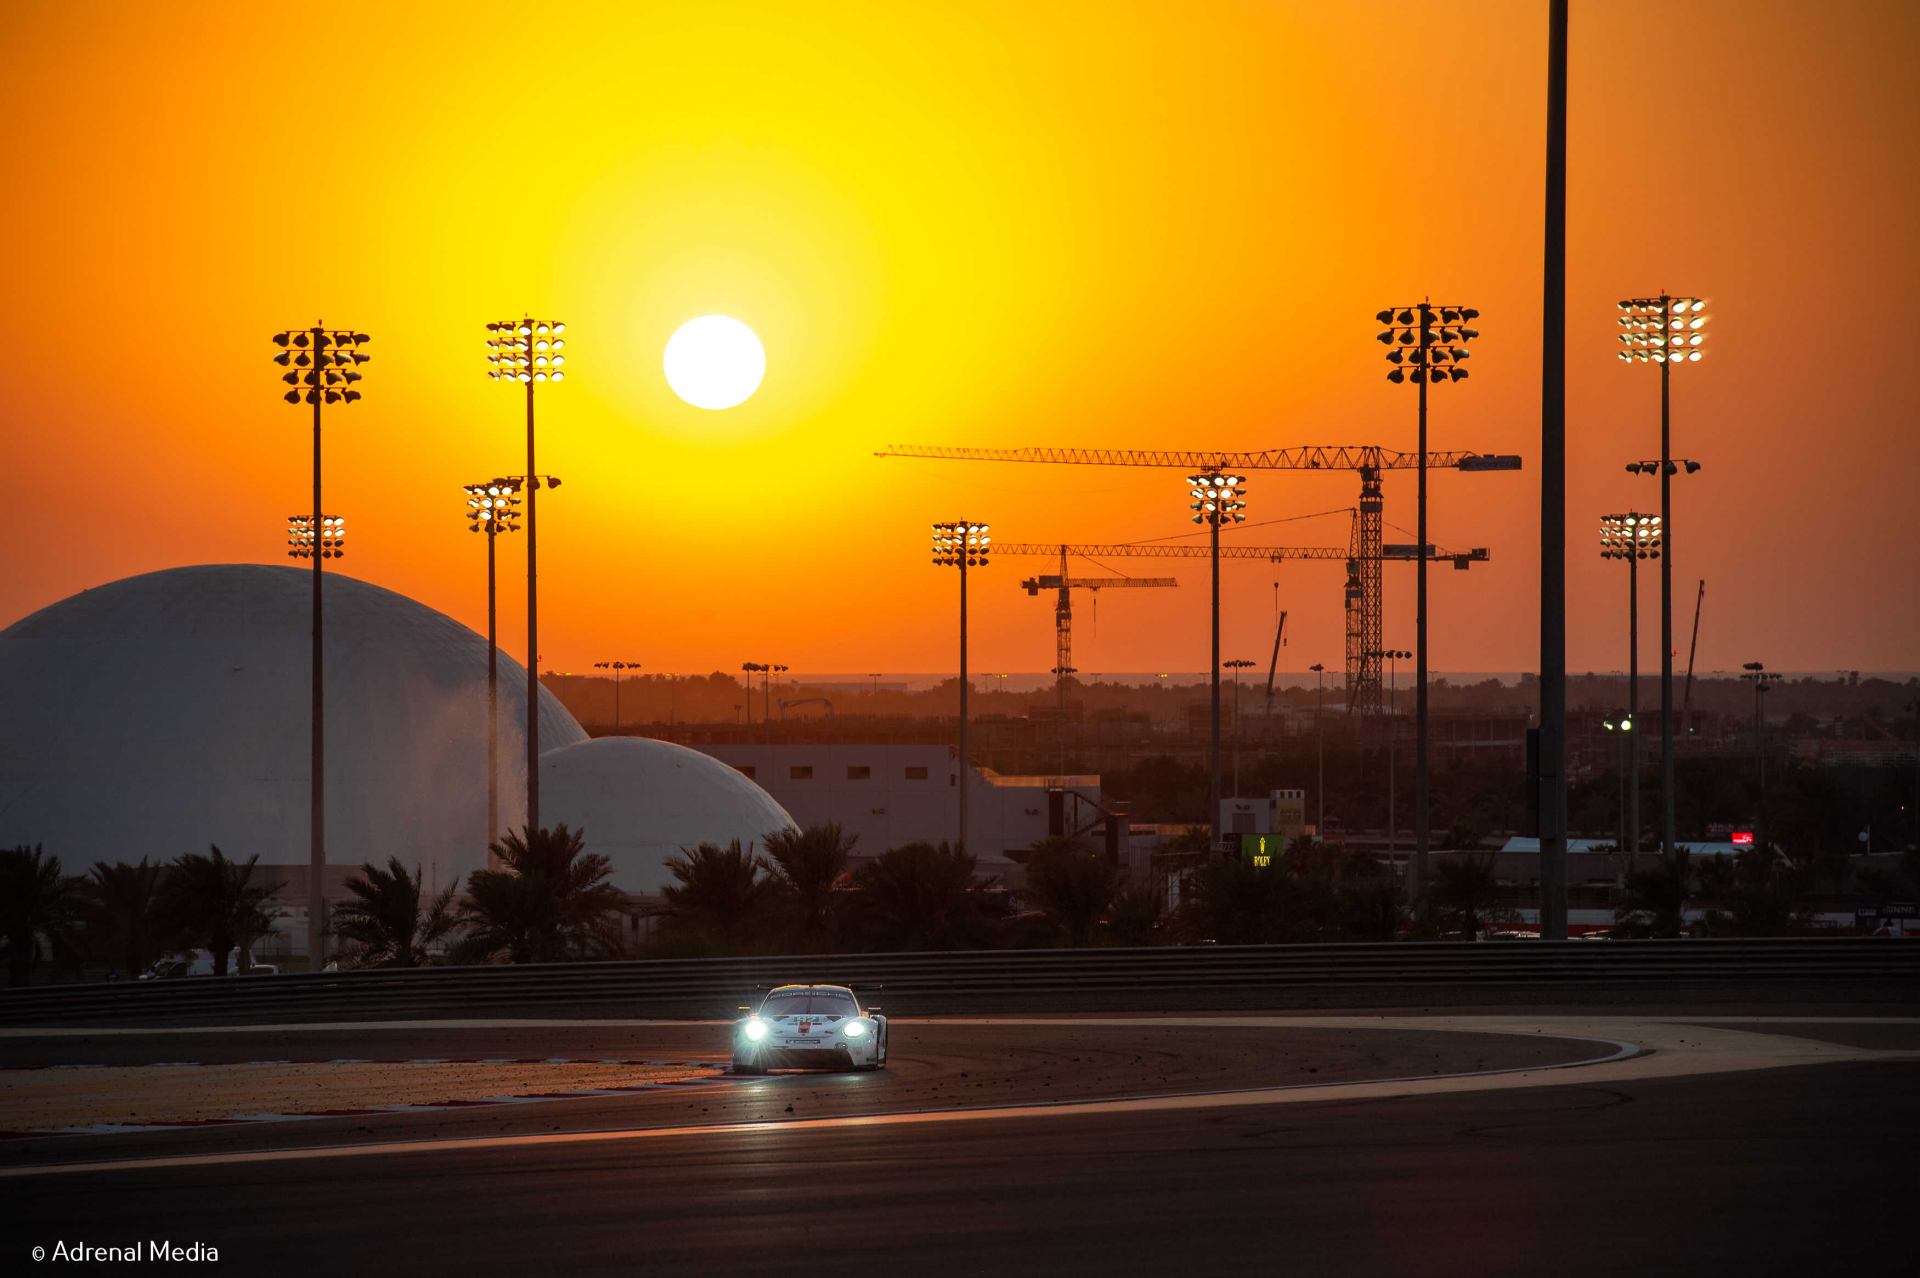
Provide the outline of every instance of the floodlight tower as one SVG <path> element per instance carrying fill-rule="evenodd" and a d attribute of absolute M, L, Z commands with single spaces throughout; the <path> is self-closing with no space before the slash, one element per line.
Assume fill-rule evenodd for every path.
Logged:
<path fill-rule="evenodd" d="M 488 375 L 493 381 L 524 384 L 527 439 L 526 503 L 528 615 L 527 668 L 527 829 L 539 830 L 538 703 L 539 688 L 537 626 L 537 528 L 535 496 L 541 485 L 535 458 L 535 387 L 565 380 L 564 323 L 527 318 L 487 323 Z"/>
<path fill-rule="evenodd" d="M 966 849 L 968 829 L 969 736 L 968 721 L 967 622 L 967 573 L 969 568 L 987 566 L 990 546 L 989 525 L 964 519 L 931 525 L 932 564 L 953 567 L 959 570 L 959 711 L 958 838 L 961 851 Z"/>
<path fill-rule="evenodd" d="M 371 341 L 368 334 L 328 329 L 321 323 L 309 329 L 283 331 L 270 339 L 282 349 L 273 362 L 289 369 L 281 379 L 292 388 L 282 396 L 288 404 L 306 403 L 312 407 L 312 514 L 305 528 L 310 537 L 318 531 L 320 554 L 310 554 L 314 565 L 311 656 L 310 864 L 308 946 L 310 968 L 317 971 L 323 965 L 326 924 L 322 879 L 325 862 L 324 811 L 323 566 L 331 548 L 326 545 L 328 518 L 322 511 L 322 404 L 355 403 L 362 395 L 354 386 L 363 378 L 358 368 L 371 358 L 359 348 Z M 343 525 L 336 523 L 336 531 L 343 535 Z"/>
<path fill-rule="evenodd" d="M 1767 672 L 1762 662 L 1750 662 L 1743 665 L 1745 674 L 1741 677 L 1752 684 L 1755 696 L 1754 735 L 1758 765 L 1759 784 L 1763 806 L 1765 794 L 1765 768 L 1763 695 L 1771 691 L 1771 686 L 1783 677 L 1779 672 Z"/>
<path fill-rule="evenodd" d="M 1213 847 L 1217 850 L 1221 842 L 1220 811 L 1222 799 L 1220 697 L 1220 527 L 1245 521 L 1245 478 L 1211 469 L 1188 477 L 1193 522 L 1207 525 L 1210 539 L 1211 588 L 1210 708 L 1211 712 L 1210 781 L 1209 825 Z"/>
<path fill-rule="evenodd" d="M 493 868 L 491 845 L 499 834 L 498 809 L 498 756 L 496 586 L 496 536 L 519 530 L 519 484 L 506 478 L 497 478 L 463 487 L 466 499 L 463 513 L 471 532 L 486 534 L 488 599 L 488 705 L 487 728 L 488 760 L 488 816 L 487 833 L 489 868 Z"/>
<path fill-rule="evenodd" d="M 1675 366 L 1698 363 L 1704 355 L 1705 300 L 1692 297 L 1676 297 L 1663 293 L 1656 297 L 1628 299 L 1618 303 L 1622 362 L 1658 364 L 1661 376 L 1661 453 L 1658 472 L 1661 478 L 1661 527 L 1667 543 L 1661 562 L 1662 662 L 1662 855 L 1671 860 L 1675 851 L 1672 601 L 1671 594 L 1671 478 L 1675 471 L 1670 438 L 1670 375 Z M 1650 463 L 1635 463 L 1627 469 L 1651 474 Z M 1687 462 L 1689 474 L 1699 469 L 1697 463 Z"/>
<path fill-rule="evenodd" d="M 1244 659 L 1232 659 L 1221 664 L 1233 671 L 1234 689 L 1233 773 L 1233 798 L 1239 799 L 1240 766 L 1240 671 L 1254 667 L 1257 663 Z"/>
<path fill-rule="evenodd" d="M 628 669 L 641 669 L 641 663 L 635 662 L 609 661 L 611 662 L 594 662 L 594 668 L 614 670 L 615 690 L 615 699 L 613 729 L 617 736 L 620 717 L 619 703 L 621 674 Z"/>
<path fill-rule="evenodd" d="M 1376 320 L 1387 327 L 1376 338 L 1390 347 L 1385 358 L 1394 365 L 1386 377 L 1397 385 L 1408 379 L 1418 386 L 1418 506 L 1417 521 L 1416 682 L 1415 895 L 1424 890 L 1430 844 L 1427 603 L 1428 599 L 1427 456 L 1428 384 L 1466 380 L 1469 371 L 1459 365 L 1471 355 L 1466 344 L 1480 336 L 1470 325 L 1480 315 L 1476 309 L 1462 306 L 1437 306 L 1424 301 L 1416 305 L 1377 312 Z"/>
<path fill-rule="evenodd" d="M 1622 837 L 1627 841 L 1625 863 L 1628 871 L 1636 870 L 1639 846 L 1640 778 L 1640 754 L 1632 734 L 1639 721 L 1638 698 L 1637 576 L 1639 560 L 1662 558 L 1661 517 L 1630 513 L 1602 516 L 1600 533 L 1602 559 L 1625 559 L 1629 568 L 1629 693 L 1627 713 L 1618 720 L 1623 735 L 1624 757 L 1631 761 L 1626 778 L 1628 819 L 1623 823 Z"/>
<path fill-rule="evenodd" d="M 1388 838 L 1390 855 L 1397 850 L 1397 798 L 1396 789 L 1397 767 L 1397 660 L 1410 658 L 1415 655 L 1405 650 L 1381 649 L 1370 652 L 1371 658 L 1387 661 L 1390 670 L 1389 683 L 1389 787 Z M 1422 886 L 1416 883 L 1416 892 Z"/>

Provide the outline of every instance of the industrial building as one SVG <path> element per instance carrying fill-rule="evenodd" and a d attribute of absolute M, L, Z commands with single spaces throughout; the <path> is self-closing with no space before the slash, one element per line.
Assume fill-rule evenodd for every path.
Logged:
<path fill-rule="evenodd" d="M 958 828 L 958 749 L 942 744 L 859 744 L 833 740 L 814 743 L 702 744 L 696 747 L 752 779 L 803 827 L 832 821 L 857 838 L 854 865 L 908 843 L 955 841 Z M 1051 833 L 1085 833 L 1096 848 L 1103 845 L 1114 806 L 1103 799 L 1098 776 L 1007 776 L 975 766 L 969 784 L 969 848 L 979 860 L 981 872 L 1017 885 L 1022 873 L 1006 852 L 1023 850 Z M 1127 844 L 1124 828 L 1116 831 L 1122 848 Z"/>

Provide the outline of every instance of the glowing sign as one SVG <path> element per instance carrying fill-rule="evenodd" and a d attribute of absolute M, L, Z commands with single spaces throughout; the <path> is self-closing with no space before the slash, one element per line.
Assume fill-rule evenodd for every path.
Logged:
<path fill-rule="evenodd" d="M 1737 847 L 1751 847 L 1754 843 L 1754 833 L 1750 830 L 1736 830 L 1731 833 L 1731 843 Z"/>
<path fill-rule="evenodd" d="M 1285 838 L 1279 834 L 1243 834 L 1239 835 L 1241 855 L 1256 867 L 1265 868 L 1284 852 Z"/>

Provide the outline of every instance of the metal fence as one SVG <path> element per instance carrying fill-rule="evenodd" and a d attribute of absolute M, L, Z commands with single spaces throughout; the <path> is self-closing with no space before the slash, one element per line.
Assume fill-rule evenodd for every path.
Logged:
<path fill-rule="evenodd" d="M 11 991 L 0 997 L 0 1024 L 213 1024 L 494 1017 L 728 1017 L 773 984 L 801 982 L 851 985 L 891 1015 L 927 1015 L 1024 1011 L 1080 1012 L 1504 1002 L 1829 999 L 1920 1001 L 1920 945 L 1884 938 L 1348 944 L 836 955 L 393 969 L 180 980 Z"/>

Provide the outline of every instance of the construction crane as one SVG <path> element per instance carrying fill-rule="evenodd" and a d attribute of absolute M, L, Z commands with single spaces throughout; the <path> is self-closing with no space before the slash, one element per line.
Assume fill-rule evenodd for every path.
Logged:
<path fill-rule="evenodd" d="M 1349 708 L 1375 713 L 1380 709 L 1381 661 L 1369 654 L 1382 650 L 1382 480 L 1384 470 L 1418 468 L 1422 455 L 1370 446 L 1317 446 L 1237 452 L 1088 449 L 1026 447 L 1006 449 L 889 444 L 875 455 L 929 459 L 1179 468 L 1191 471 L 1231 471 L 1261 469 L 1357 471 L 1361 480 L 1360 501 L 1351 550 L 1321 557 L 1353 560 L 1348 588 L 1347 685 Z M 1520 470 L 1520 456 L 1463 451 L 1427 452 L 1426 465 L 1469 472 Z M 1431 553 L 1429 558 L 1454 558 L 1456 568 L 1465 567 L 1466 560 Z M 1229 553 L 1223 546 L 1222 557 L 1261 557 Z M 1405 558 L 1418 558 L 1410 547 Z"/>
<path fill-rule="evenodd" d="M 1347 570 L 1344 592 L 1346 618 L 1347 690 L 1349 710 L 1378 709 L 1380 661 L 1365 656 L 1380 649 L 1358 646 L 1367 634 L 1379 635 L 1379 565 L 1383 560 L 1412 561 L 1418 558 L 1416 545 L 1380 545 L 1374 532 L 1376 553 L 1370 577 L 1366 570 L 1364 513 L 1355 511 L 1349 547 L 1221 546 L 1219 553 L 1222 559 L 1253 559 L 1272 562 L 1296 560 L 1345 562 Z M 1170 544 L 1001 543 L 995 545 L 996 554 L 1060 556 L 1063 567 L 1068 556 L 1092 558 L 1209 558 L 1212 552 L 1209 546 Z M 1486 547 L 1457 553 L 1429 544 L 1426 556 L 1430 562 L 1451 561 L 1457 570 L 1490 559 Z M 1372 595 L 1367 594 L 1367 581 L 1372 580 Z M 1049 577 L 1033 579 L 1042 583 L 1053 580 Z M 1375 611 L 1367 613 L 1369 598 Z"/>
<path fill-rule="evenodd" d="M 1028 577 L 1021 584 L 1030 596 L 1037 596 L 1041 590 L 1057 590 L 1055 609 L 1056 641 L 1056 682 L 1059 719 L 1064 720 L 1066 713 L 1066 680 L 1075 670 L 1071 663 L 1072 589 L 1098 590 L 1120 588 L 1165 588 L 1178 586 L 1177 580 L 1170 577 L 1073 577 L 1068 575 L 1068 547 L 1060 546 L 1060 573 Z"/>

